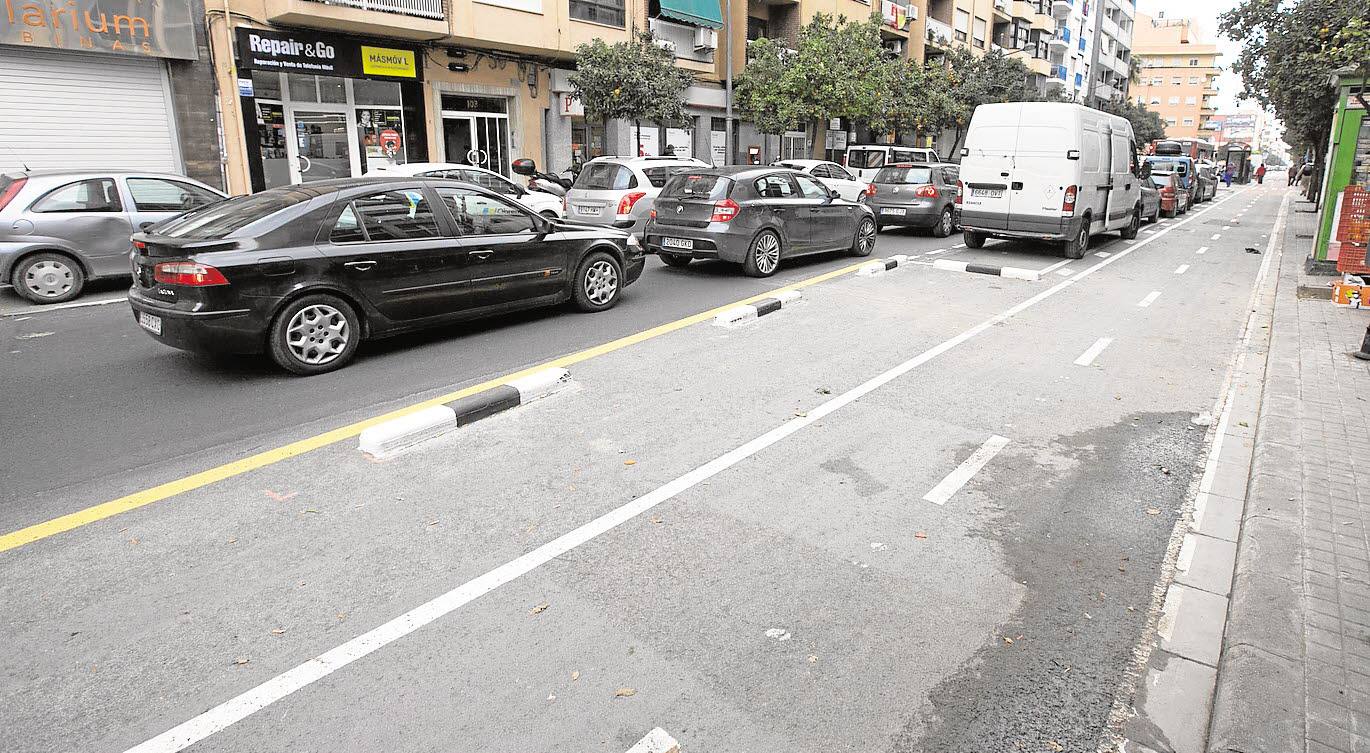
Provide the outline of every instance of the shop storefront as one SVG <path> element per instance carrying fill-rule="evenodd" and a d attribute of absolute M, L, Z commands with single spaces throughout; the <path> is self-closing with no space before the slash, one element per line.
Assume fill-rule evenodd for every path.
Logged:
<path fill-rule="evenodd" d="M 235 36 L 239 77 L 237 82 L 252 190 L 365 174 L 378 169 L 428 158 L 422 87 L 422 55 L 418 49 L 386 41 L 370 41 L 306 31 L 282 31 L 238 27 Z"/>
<path fill-rule="evenodd" d="M 167 60 L 198 60 L 191 6 L 187 0 L 162 0 L 153 12 L 132 1 L 69 0 L 50 13 L 48 3 L 10 1 L 0 13 L 0 101 L 11 108 L 0 121 L 0 170 L 102 167 L 120 169 L 180 172 L 184 171 Z"/>

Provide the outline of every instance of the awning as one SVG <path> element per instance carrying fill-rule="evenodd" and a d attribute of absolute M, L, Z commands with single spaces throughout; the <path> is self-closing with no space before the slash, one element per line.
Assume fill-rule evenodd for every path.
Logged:
<path fill-rule="evenodd" d="M 694 25 L 718 29 L 722 27 L 722 15 L 718 0 L 660 0 L 660 15 L 666 17 Z"/>

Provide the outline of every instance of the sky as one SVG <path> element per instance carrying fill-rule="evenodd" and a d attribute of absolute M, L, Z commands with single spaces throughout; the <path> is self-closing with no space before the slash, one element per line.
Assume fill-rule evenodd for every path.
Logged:
<path fill-rule="evenodd" d="M 1223 56 L 1218 63 L 1228 70 L 1241 49 L 1239 44 L 1218 34 L 1217 16 L 1222 12 L 1231 9 L 1238 4 L 1237 0 L 1137 0 L 1137 11 L 1154 17 L 1164 10 L 1167 18 L 1189 17 L 1198 22 L 1204 42 L 1218 45 Z M 1239 76 L 1226 71 L 1219 79 L 1219 113 L 1235 112 L 1243 89 Z M 1254 109 L 1258 107 L 1253 101 L 1246 101 L 1241 109 Z"/>

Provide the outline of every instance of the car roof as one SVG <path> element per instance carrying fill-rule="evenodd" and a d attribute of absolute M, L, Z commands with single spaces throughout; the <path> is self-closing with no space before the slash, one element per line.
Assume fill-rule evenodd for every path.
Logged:
<path fill-rule="evenodd" d="M 585 164 L 591 164 L 599 162 L 607 162 L 632 167 L 665 166 L 707 166 L 709 164 L 697 159 L 673 156 L 602 156 L 593 158 Z"/>
<path fill-rule="evenodd" d="M 836 164 L 828 160 L 802 159 L 785 159 L 783 160 L 778 160 L 773 164 L 777 166 L 785 166 L 796 165 L 807 168 L 823 164 Z"/>
<path fill-rule="evenodd" d="M 413 176 L 420 172 L 431 170 L 470 170 L 504 177 L 495 171 L 475 165 L 445 162 L 413 162 L 379 168 L 368 172 L 366 176 L 382 177 L 387 175 L 396 176 Z"/>

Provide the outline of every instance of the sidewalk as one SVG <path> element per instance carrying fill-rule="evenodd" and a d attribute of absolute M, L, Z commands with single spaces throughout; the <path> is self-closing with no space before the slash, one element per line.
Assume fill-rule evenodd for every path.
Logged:
<path fill-rule="evenodd" d="M 1286 215 L 1266 370 L 1238 548 L 1231 603 L 1220 662 L 1207 749 L 1213 753 L 1293 752 L 1321 753 L 1370 751 L 1370 506 L 1370 363 L 1354 359 L 1370 319 L 1370 312 L 1341 309 L 1313 293 L 1329 280 L 1302 274 L 1317 215 L 1298 211 L 1292 201 Z"/>

